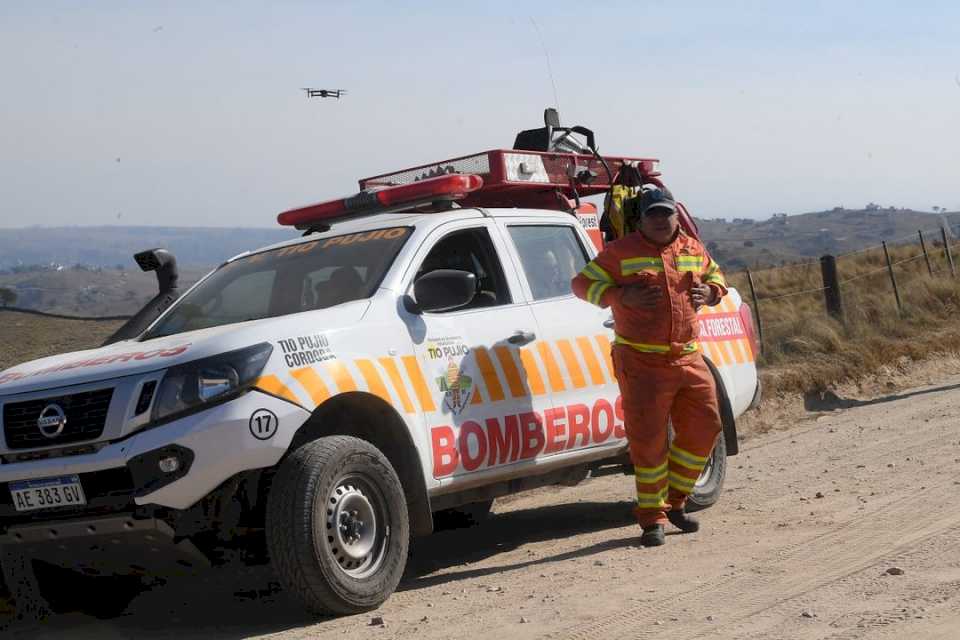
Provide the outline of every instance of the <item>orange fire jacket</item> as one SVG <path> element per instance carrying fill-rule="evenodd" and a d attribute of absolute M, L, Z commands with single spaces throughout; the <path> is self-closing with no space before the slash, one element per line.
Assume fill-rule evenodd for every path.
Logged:
<path fill-rule="evenodd" d="M 578 297 L 602 308 L 612 307 L 617 343 L 627 345 L 640 352 L 663 354 L 680 365 L 690 359 L 685 357 L 698 351 L 699 324 L 690 293 L 691 286 L 703 282 L 715 289 L 714 305 L 727 293 L 726 282 L 717 264 L 699 241 L 680 230 L 672 242 L 661 248 L 654 244 L 638 231 L 611 243 L 572 280 L 573 291 Z M 655 307 L 650 309 L 630 308 L 621 303 L 623 287 L 632 284 L 648 284 L 660 286 L 662 294 Z"/>

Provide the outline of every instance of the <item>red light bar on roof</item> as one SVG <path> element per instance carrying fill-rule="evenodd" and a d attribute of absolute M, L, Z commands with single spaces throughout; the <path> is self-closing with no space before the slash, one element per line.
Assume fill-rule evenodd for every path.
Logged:
<path fill-rule="evenodd" d="M 279 225 L 294 226 L 301 229 L 316 225 L 326 225 L 352 218 L 384 212 L 410 209 L 438 201 L 462 199 L 472 192 L 479 190 L 484 185 L 481 176 L 466 174 L 453 174 L 424 179 L 406 184 L 374 190 L 366 190 L 352 196 L 283 212 L 278 215 Z"/>
<path fill-rule="evenodd" d="M 610 187 L 609 169 L 615 180 L 625 163 L 635 164 L 645 182 L 657 183 L 656 159 L 604 156 L 607 167 L 594 155 L 500 149 L 419 166 L 387 174 L 360 179 L 360 189 L 407 184 L 433 176 L 467 174 L 479 175 L 483 180 L 482 188 L 468 194 L 460 204 L 466 207 L 520 207 L 542 209 L 567 210 L 567 205 L 557 198 L 557 193 L 572 199 L 575 193 L 581 197 L 606 193 Z"/>

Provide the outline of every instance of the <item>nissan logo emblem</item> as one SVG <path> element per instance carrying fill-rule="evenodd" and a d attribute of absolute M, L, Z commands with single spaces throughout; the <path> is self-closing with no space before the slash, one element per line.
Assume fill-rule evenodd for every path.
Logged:
<path fill-rule="evenodd" d="M 37 420 L 38 428 L 43 435 L 48 438 L 54 438 L 61 434 L 67 422 L 67 419 L 63 409 L 58 404 L 48 404 L 41 412 Z"/>

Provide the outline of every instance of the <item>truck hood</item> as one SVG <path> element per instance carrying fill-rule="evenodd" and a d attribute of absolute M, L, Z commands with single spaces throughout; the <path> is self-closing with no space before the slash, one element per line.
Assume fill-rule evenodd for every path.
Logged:
<path fill-rule="evenodd" d="M 276 350 L 276 341 L 307 332 L 319 333 L 354 326 L 363 316 L 370 304 L 368 300 L 360 300 L 331 308 L 193 331 L 145 341 L 129 340 L 94 349 L 67 353 L 23 363 L 0 372 L 0 397 L 57 388 L 146 373 L 264 342 L 273 342 Z"/>

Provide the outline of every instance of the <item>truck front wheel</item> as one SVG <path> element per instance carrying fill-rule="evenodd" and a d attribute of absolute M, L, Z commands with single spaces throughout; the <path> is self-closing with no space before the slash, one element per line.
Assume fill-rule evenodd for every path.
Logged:
<path fill-rule="evenodd" d="M 406 563 L 409 541 L 409 522 L 405 498 L 397 474 L 385 456 L 371 444 L 350 436 L 330 436 L 305 444 L 294 452 L 281 464 L 271 487 L 267 508 L 266 532 L 271 561 L 284 587 L 301 600 L 309 611 L 320 614 L 352 614 L 376 608 L 388 598 L 399 582 Z"/>

